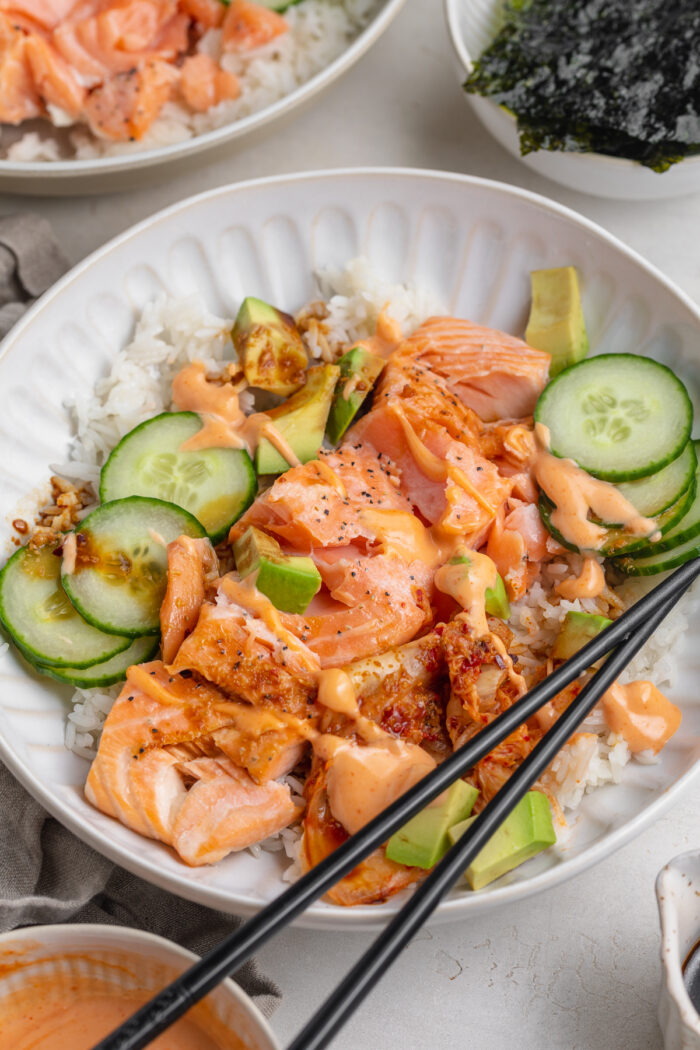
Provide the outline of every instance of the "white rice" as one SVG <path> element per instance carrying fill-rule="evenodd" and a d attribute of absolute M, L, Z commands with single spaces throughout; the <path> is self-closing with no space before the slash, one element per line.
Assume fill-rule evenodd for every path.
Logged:
<path fill-rule="evenodd" d="M 171 407 L 172 376 L 187 362 L 203 358 L 214 372 L 235 355 L 230 337 L 231 320 L 210 314 L 197 294 L 186 298 L 159 298 L 145 308 L 131 342 L 117 357 L 108 376 L 97 384 L 94 398 L 72 406 L 77 430 L 69 463 L 54 466 L 56 472 L 81 480 L 96 480 L 102 463 L 119 439 L 139 422 Z M 386 307 L 408 334 L 425 318 L 445 306 L 424 291 L 386 282 L 361 258 L 342 271 L 327 271 L 318 275 L 319 295 L 324 304 L 318 327 L 307 328 L 304 336 L 312 356 L 336 356 L 354 340 L 373 334 L 379 312 Z M 617 613 L 653 584 L 647 581 L 629 581 L 598 599 L 569 602 L 558 598 L 553 589 L 558 578 L 578 572 L 579 556 L 567 555 L 545 566 L 540 580 L 532 585 L 527 597 L 512 604 L 513 649 L 524 672 L 533 671 L 545 660 L 568 610 L 607 614 L 613 604 Z M 631 756 L 625 741 L 610 732 L 598 708 L 556 758 L 544 781 L 563 809 L 576 810 L 585 792 L 607 783 L 618 783 Z M 672 685 L 677 646 L 687 628 L 686 609 L 676 607 L 631 664 L 623 679 L 650 678 L 659 686 Z M 66 729 L 66 746 L 88 760 L 95 755 L 103 722 L 120 687 L 75 691 Z M 254 853 L 283 850 L 295 863 L 285 877 L 292 879 L 298 872 L 299 828 L 290 828 L 253 848 Z M 640 762 L 656 761 L 652 754 L 635 757 Z M 293 789 L 301 793 L 301 784 L 294 782 Z"/>
<path fill-rule="evenodd" d="M 0 139 L 0 156 L 17 162 L 52 161 L 63 159 L 91 159 L 134 153 L 177 143 L 259 112 L 288 95 L 324 69 L 343 53 L 383 4 L 384 0 L 306 0 L 285 13 L 290 31 L 249 56 L 221 55 L 219 30 L 211 30 L 200 40 L 199 49 L 220 60 L 223 68 L 239 76 L 242 94 L 236 100 L 224 102 L 205 113 L 193 113 L 185 106 L 175 101 L 168 102 L 145 136 L 138 142 L 115 143 L 98 139 L 84 125 L 54 128 L 46 121 L 32 123 L 18 138 L 15 130 L 7 128 Z"/>

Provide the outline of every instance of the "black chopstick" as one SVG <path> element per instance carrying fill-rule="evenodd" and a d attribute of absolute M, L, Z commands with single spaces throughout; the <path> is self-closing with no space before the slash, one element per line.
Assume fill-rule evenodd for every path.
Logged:
<path fill-rule="evenodd" d="M 431 914 L 515 806 L 542 774 L 579 725 L 673 607 L 678 599 L 669 600 L 650 616 L 646 624 L 632 637 L 613 653 L 479 815 L 457 843 L 453 846 L 363 955 L 289 1046 L 287 1050 L 320 1050 L 326 1046 L 380 979 L 403 948 Z"/>
<path fill-rule="evenodd" d="M 700 573 L 700 558 L 681 567 L 561 666 L 373 820 L 169 985 L 112 1033 L 97 1044 L 92 1050 L 141 1050 L 244 962 L 281 929 L 292 921 L 412 817 L 446 789 L 529 717 L 613 648 L 619 645 L 671 599 L 677 600 Z"/>

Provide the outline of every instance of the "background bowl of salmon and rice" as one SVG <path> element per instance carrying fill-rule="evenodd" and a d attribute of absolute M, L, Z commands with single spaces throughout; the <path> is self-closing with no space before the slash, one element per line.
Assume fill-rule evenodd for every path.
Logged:
<path fill-rule="evenodd" d="M 0 191 L 41 196 L 108 192 L 128 189 L 151 182 L 159 168 L 167 166 L 168 172 L 197 164 L 205 152 L 223 154 L 237 140 L 253 136 L 268 124 L 290 116 L 293 110 L 314 98 L 350 69 L 385 32 L 406 0 L 255 0 L 261 7 L 281 11 L 290 26 L 289 32 L 246 54 L 243 70 L 237 65 L 241 96 L 205 112 L 188 114 L 191 119 L 180 121 L 177 106 L 168 105 L 147 131 L 142 142 L 118 141 L 92 136 L 86 123 L 65 118 L 53 105 L 47 110 L 56 114 L 55 126 L 43 118 L 26 120 L 16 126 L 0 123 Z M 197 46 L 205 53 L 220 47 L 217 42 L 207 43 L 219 30 L 210 30 Z M 113 109 L 114 98 L 107 98 L 107 110 Z M 78 81 L 85 79 L 78 70 Z"/>
<path fill-rule="evenodd" d="M 292 313 L 317 295 L 314 272 L 364 256 L 383 279 L 422 288 L 449 313 L 520 335 L 526 326 L 530 297 L 529 270 L 572 264 L 578 268 L 592 353 L 627 352 L 646 354 L 666 363 L 681 376 L 697 404 L 700 391 L 700 313 L 693 303 L 644 260 L 593 223 L 553 202 L 516 188 L 465 176 L 409 170 L 362 169 L 269 178 L 217 189 L 175 205 L 119 236 L 71 271 L 33 307 L 0 347 L 0 543 L 3 554 L 10 551 L 11 525 L 21 501 L 47 483 L 50 463 L 66 460 L 72 430 L 67 403 L 89 395 L 117 352 L 127 344 L 143 306 L 162 292 L 186 296 L 196 289 L 219 316 L 234 317 L 242 296 L 256 295 Z M 90 806 L 82 794 L 89 763 L 63 745 L 71 690 L 32 675 L 13 649 L 0 654 L 0 757 L 35 797 L 64 824 L 99 851 L 149 881 L 186 898 L 235 914 L 252 914 L 286 887 L 282 876 L 289 862 L 282 852 L 238 853 L 213 866 L 189 868 L 167 846 L 142 838 Z M 550 849 L 481 892 L 456 889 L 435 914 L 435 922 L 466 916 L 546 889 L 594 864 L 650 824 L 699 773 L 700 713 L 696 685 L 700 671 L 698 627 L 690 623 L 669 697 L 682 707 L 683 724 L 654 765 L 629 765 L 621 782 L 585 795 L 571 832 Z M 313 927 L 357 928 L 383 924 L 402 904 L 400 895 L 381 905 L 342 908 L 319 901 L 300 920 Z"/>

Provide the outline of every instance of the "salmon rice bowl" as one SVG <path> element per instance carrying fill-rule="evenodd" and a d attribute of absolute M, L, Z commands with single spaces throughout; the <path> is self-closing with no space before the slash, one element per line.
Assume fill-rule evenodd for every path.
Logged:
<path fill-rule="evenodd" d="M 293 92 L 340 56 L 382 7 L 382 0 L 0 0 L 0 159 L 25 162 L 112 157 L 175 144 L 239 120 L 264 109 Z"/>
<path fill-rule="evenodd" d="M 0 624 L 32 672 L 72 687 L 64 743 L 90 763 L 84 792 L 90 804 L 140 835 L 159 841 L 188 866 L 210 865 L 239 850 L 280 852 L 289 881 L 313 867 L 634 603 L 660 574 L 700 554 L 700 499 L 692 404 L 681 377 L 656 360 L 631 354 L 598 354 L 589 345 L 575 268 L 533 271 L 530 318 L 524 332 L 504 333 L 445 313 L 439 300 L 419 288 L 389 283 L 359 258 L 342 270 L 319 273 L 317 297 L 292 315 L 250 296 L 231 319 L 212 315 L 199 297 L 161 297 L 146 306 L 133 335 L 91 397 L 72 406 L 75 434 L 69 463 L 51 464 L 51 497 L 37 512 L 14 519 L 15 549 L 0 573 Z M 686 629 L 687 600 L 675 609 L 470 866 L 462 888 L 476 893 L 541 852 L 565 844 L 584 793 L 624 780 L 629 763 L 653 763 L 681 723 L 681 713 L 662 691 L 672 683 L 676 649 Z M 595 672 L 591 667 L 334 887 L 326 899 L 341 907 L 382 902 L 423 878 L 521 763 Z"/>

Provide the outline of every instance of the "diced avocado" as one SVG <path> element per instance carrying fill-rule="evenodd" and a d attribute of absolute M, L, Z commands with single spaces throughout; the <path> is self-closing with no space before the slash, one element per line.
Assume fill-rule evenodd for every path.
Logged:
<path fill-rule="evenodd" d="M 525 335 L 527 344 L 551 354 L 550 376 L 554 376 L 565 368 L 582 360 L 588 354 L 589 344 L 582 307 L 577 272 L 573 266 L 531 271 L 532 301 L 530 315 Z"/>
<path fill-rule="evenodd" d="M 556 840 L 549 801 L 543 793 L 529 790 L 482 849 L 466 871 L 465 876 L 471 888 L 477 891 L 554 844 Z M 452 844 L 456 843 L 477 817 L 470 817 L 449 830 L 448 836 Z"/>
<path fill-rule="evenodd" d="M 386 847 L 386 858 L 401 864 L 428 869 L 434 867 L 449 848 L 448 832 L 451 827 L 469 816 L 478 795 L 477 789 L 459 779 L 434 802 L 416 815 L 390 838 Z"/>
<path fill-rule="evenodd" d="M 567 612 L 552 650 L 551 655 L 553 659 L 562 660 L 567 660 L 581 649 L 588 642 L 611 624 L 611 620 L 602 616 L 583 612 L 571 611 Z"/>
<path fill-rule="evenodd" d="M 337 366 L 327 364 L 310 368 L 306 374 L 306 384 L 284 403 L 266 413 L 274 427 L 302 463 L 306 462 L 316 457 L 323 441 L 326 423 L 339 371 Z M 256 454 L 256 469 L 259 474 L 279 474 L 287 470 L 290 465 L 266 438 L 261 438 Z"/>
<path fill-rule="evenodd" d="M 249 297 L 242 302 L 233 329 L 232 336 L 246 379 L 251 386 L 263 389 L 282 396 L 289 396 L 304 383 L 304 375 L 308 360 L 304 344 L 291 316 L 257 298 Z"/>
<path fill-rule="evenodd" d="M 510 605 L 508 599 L 504 582 L 500 574 L 497 574 L 497 580 L 495 586 L 486 590 L 485 595 L 485 610 L 487 614 L 503 620 L 509 620 L 511 613 Z M 450 564 L 462 564 L 469 565 L 470 561 L 468 557 L 464 555 L 457 555 L 450 559 Z"/>
<path fill-rule="evenodd" d="M 506 621 L 510 618 L 511 611 L 504 582 L 500 574 L 498 574 L 496 584 L 493 588 L 487 588 L 485 596 L 485 609 L 488 614 Z"/>
<path fill-rule="evenodd" d="M 356 415 L 383 369 L 385 364 L 384 359 L 360 347 L 355 347 L 342 356 L 338 362 L 340 369 L 340 377 L 337 384 L 327 424 L 327 435 L 330 442 L 335 445 L 339 443 L 343 435 Z"/>
<path fill-rule="evenodd" d="M 285 555 L 276 540 L 251 525 L 233 545 L 237 569 L 242 579 L 257 571 L 255 583 L 258 590 L 267 596 L 274 606 L 281 611 L 300 614 L 304 613 L 312 599 L 321 587 L 321 577 L 313 561 L 308 557 Z"/>

